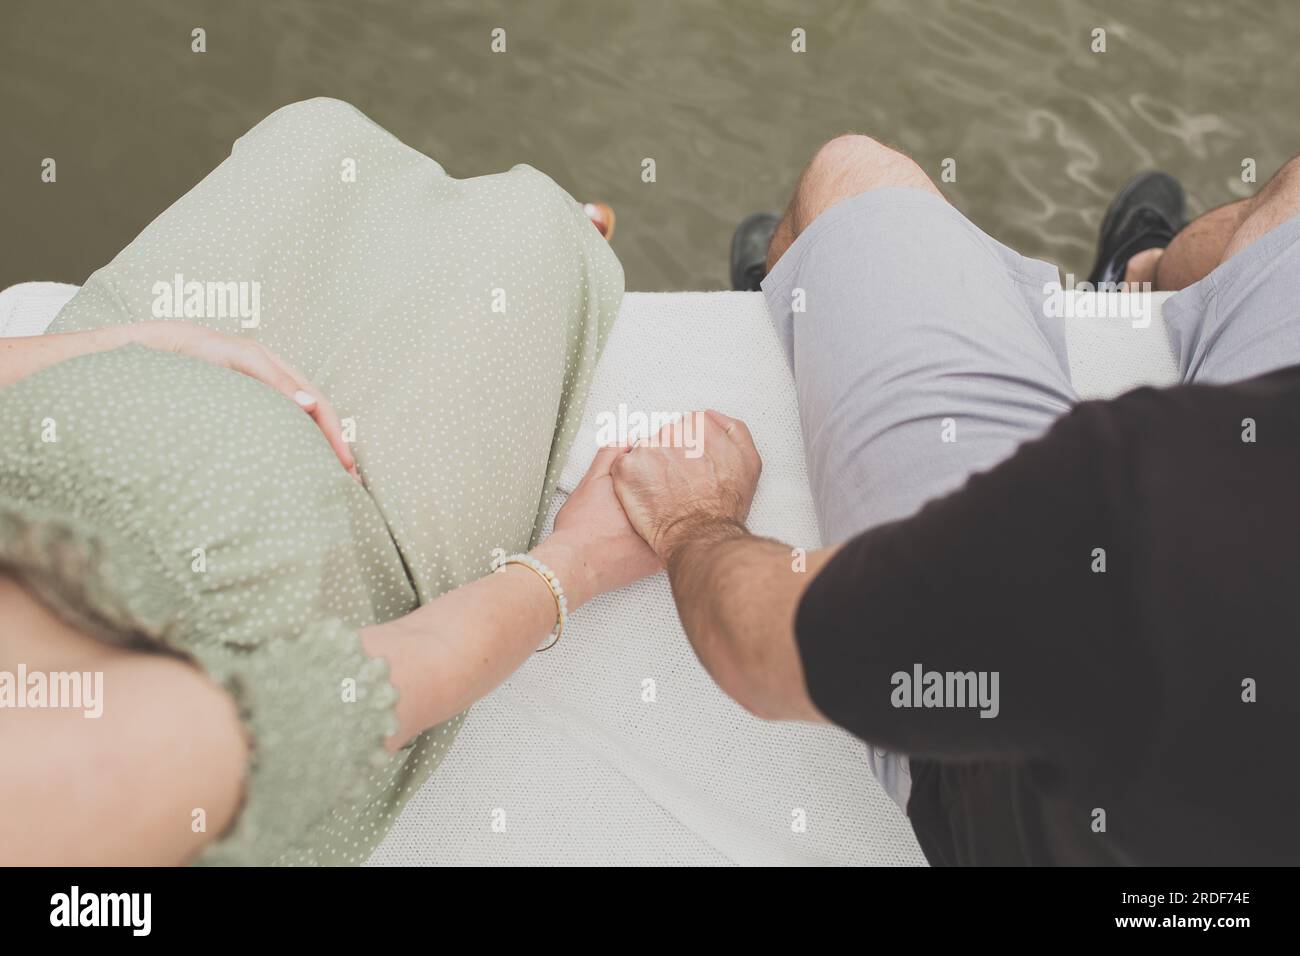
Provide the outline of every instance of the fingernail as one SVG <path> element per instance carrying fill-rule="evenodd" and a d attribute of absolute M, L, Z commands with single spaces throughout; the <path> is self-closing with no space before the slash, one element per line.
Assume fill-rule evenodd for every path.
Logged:
<path fill-rule="evenodd" d="M 304 390 L 300 390 L 295 393 L 293 397 L 296 403 L 305 408 L 310 407 L 316 403 L 316 399 L 309 393 Z"/>

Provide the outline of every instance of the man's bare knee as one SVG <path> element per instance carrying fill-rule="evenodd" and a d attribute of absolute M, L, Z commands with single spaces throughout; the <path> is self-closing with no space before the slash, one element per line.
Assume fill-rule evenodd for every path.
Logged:
<path fill-rule="evenodd" d="M 793 226 L 796 233 L 801 231 L 826 209 L 840 201 L 876 188 L 893 187 L 917 188 L 941 197 L 939 190 L 921 168 L 908 156 L 868 136 L 857 134 L 843 134 L 827 142 L 817 150 L 801 178 L 793 205 Z"/>
<path fill-rule="evenodd" d="M 828 208 L 840 201 L 876 188 L 892 186 L 917 188 L 942 198 L 942 194 L 920 167 L 906 155 L 868 136 L 857 134 L 846 134 L 835 137 L 819 147 L 802 174 L 786 212 L 776 230 L 768 250 L 767 267 L 769 272 L 801 232 Z"/>
<path fill-rule="evenodd" d="M 1242 221 L 1227 244 L 1222 257 L 1223 262 L 1255 241 L 1300 213 L 1300 155 L 1285 163 L 1255 196 L 1248 200 Z"/>

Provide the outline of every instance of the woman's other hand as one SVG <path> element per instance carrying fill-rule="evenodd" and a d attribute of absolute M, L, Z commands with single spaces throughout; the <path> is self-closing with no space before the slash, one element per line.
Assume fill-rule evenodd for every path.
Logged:
<path fill-rule="evenodd" d="M 343 438 L 341 422 L 331 404 L 307 378 L 266 347 L 253 340 L 219 333 L 189 322 L 153 321 L 126 326 L 131 340 L 152 348 L 186 355 L 244 374 L 272 387 L 301 408 L 314 419 L 345 469 L 357 478 L 356 459 Z"/>

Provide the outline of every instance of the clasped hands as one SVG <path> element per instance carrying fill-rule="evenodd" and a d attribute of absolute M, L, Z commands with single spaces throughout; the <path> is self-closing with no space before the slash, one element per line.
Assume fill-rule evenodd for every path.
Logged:
<path fill-rule="evenodd" d="M 691 422 L 677 421 L 631 446 L 600 448 L 584 477 L 556 516 L 553 535 L 542 546 L 548 551 L 564 550 L 569 558 L 564 564 L 577 579 L 563 582 L 570 592 L 571 604 L 626 585 L 669 566 L 685 544 L 701 536 L 743 528 L 763 465 L 747 426 L 742 421 L 710 410 L 690 413 Z"/>

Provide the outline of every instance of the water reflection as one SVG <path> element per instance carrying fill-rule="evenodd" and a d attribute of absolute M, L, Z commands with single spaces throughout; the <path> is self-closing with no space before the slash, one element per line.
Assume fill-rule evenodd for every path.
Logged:
<path fill-rule="evenodd" d="M 620 213 L 617 245 L 632 289 L 704 289 L 725 286 L 729 230 L 748 210 L 778 207 L 815 144 L 846 130 L 868 131 L 903 148 L 934 174 L 945 157 L 957 159 L 957 182 L 945 187 L 954 202 L 995 236 L 1025 252 L 1085 273 L 1104 201 L 1137 169 L 1160 165 L 1183 177 L 1194 212 L 1243 195 L 1241 161 L 1253 157 L 1263 179 L 1298 147 L 1293 94 L 1300 54 L 1300 3 L 1239 0 L 1139 3 L 1092 0 L 876 0 L 872 2 L 599 2 L 294 2 L 137 0 L 129 3 L 5 0 L 0 38 L 0 95 L 11 136 L 0 169 L 6 209 L 28 239 L 4 239 L 0 284 L 31 278 L 82 279 L 224 156 L 233 138 L 278 105 L 317 94 L 344 97 L 461 177 L 530 161 L 577 195 L 611 201 Z M 74 158 L 56 192 L 42 191 L 30 169 L 54 149 Z M 209 53 L 191 54 L 187 36 L 195 24 L 209 29 Z M 507 29 L 507 54 L 489 52 L 490 30 Z M 807 29 L 808 53 L 791 53 L 790 30 Z M 656 159 L 657 182 L 641 182 L 643 158 Z M 1106 53 L 1090 50 L 1093 29 L 1106 29 Z"/>

